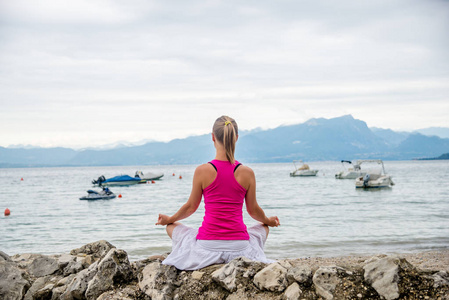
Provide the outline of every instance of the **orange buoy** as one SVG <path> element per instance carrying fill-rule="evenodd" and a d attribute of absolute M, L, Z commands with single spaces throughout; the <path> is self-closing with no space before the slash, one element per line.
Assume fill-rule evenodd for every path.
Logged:
<path fill-rule="evenodd" d="M 150 182 L 153 184 L 156 182 L 153 180 Z"/>
<path fill-rule="evenodd" d="M 122 198 L 122 195 L 120 194 L 119 193 L 118 198 Z"/>
<path fill-rule="evenodd" d="M 175 173 L 173 173 L 172 176 L 175 176 Z"/>
<path fill-rule="evenodd" d="M 23 181 L 23 178 L 21 178 L 21 181 Z"/>
<path fill-rule="evenodd" d="M 182 176 L 180 174 L 179 179 L 182 179 Z"/>
<path fill-rule="evenodd" d="M 4 214 L 5 216 L 9 216 L 10 214 L 10 210 L 7 208 L 6 207 Z"/>

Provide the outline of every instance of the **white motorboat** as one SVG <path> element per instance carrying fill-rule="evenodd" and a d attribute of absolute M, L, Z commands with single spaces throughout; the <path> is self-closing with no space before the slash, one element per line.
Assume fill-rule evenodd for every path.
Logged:
<path fill-rule="evenodd" d="M 360 165 L 363 163 L 376 163 L 381 166 L 381 168 L 366 170 L 366 175 L 356 178 L 355 184 L 356 188 L 383 188 L 393 186 L 394 182 L 392 180 L 392 176 L 388 175 L 385 171 L 384 165 L 382 160 L 358 160 L 356 164 Z"/>
<path fill-rule="evenodd" d="M 316 176 L 319 170 L 316 170 L 310 169 L 310 167 L 301 160 L 294 160 L 293 163 L 295 167 L 295 170 L 289 174 L 291 175 L 289 176 L 295 177 L 302 176 L 306 177 L 307 176 Z M 299 168 L 297 167 L 296 163 L 300 163 L 301 165 Z"/>
<path fill-rule="evenodd" d="M 355 179 L 362 176 L 365 176 L 366 172 L 363 172 L 359 164 L 352 164 L 352 162 L 351 161 L 341 160 L 342 165 L 344 170 L 340 172 L 335 174 L 335 178 L 338 179 Z M 345 163 L 346 163 L 353 166 L 347 168 L 345 167 Z"/>
<path fill-rule="evenodd" d="M 136 171 L 135 176 L 135 178 L 140 178 L 141 180 L 142 181 L 138 183 L 146 183 L 147 181 L 158 180 L 164 176 L 165 175 L 161 172 L 148 172 L 144 174 L 142 171 Z"/>

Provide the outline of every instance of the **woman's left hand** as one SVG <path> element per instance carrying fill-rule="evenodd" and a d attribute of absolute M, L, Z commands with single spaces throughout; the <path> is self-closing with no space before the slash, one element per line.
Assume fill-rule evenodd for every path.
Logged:
<path fill-rule="evenodd" d="M 273 216 L 268 218 L 268 222 L 266 224 L 267 226 L 272 227 L 276 227 L 280 226 L 280 222 L 277 216 Z"/>
<path fill-rule="evenodd" d="M 159 213 L 158 219 L 155 225 L 167 225 L 173 223 L 169 221 L 169 219 L 170 217 L 166 215 L 160 214 Z"/>

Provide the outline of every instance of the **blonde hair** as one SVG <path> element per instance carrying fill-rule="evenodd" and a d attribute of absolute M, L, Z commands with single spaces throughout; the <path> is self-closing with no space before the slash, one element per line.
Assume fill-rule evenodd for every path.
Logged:
<path fill-rule="evenodd" d="M 237 140 L 238 132 L 238 128 L 237 124 L 234 119 L 227 116 L 220 116 L 215 122 L 212 130 L 217 141 L 224 146 L 226 152 L 226 156 L 228 160 L 231 164 L 235 164 L 234 152 L 235 154 L 235 145 Z"/>

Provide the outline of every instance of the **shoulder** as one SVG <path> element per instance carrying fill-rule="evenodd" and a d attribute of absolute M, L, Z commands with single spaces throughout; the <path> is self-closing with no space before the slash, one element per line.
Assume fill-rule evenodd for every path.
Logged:
<path fill-rule="evenodd" d="M 215 169 L 211 164 L 207 163 L 200 165 L 195 169 L 195 175 L 201 176 L 204 175 L 206 176 L 209 175 L 216 173 Z"/>
<path fill-rule="evenodd" d="M 248 176 L 254 176 L 254 172 L 250 167 L 243 165 L 241 165 L 237 168 L 236 173 L 237 173 Z"/>

